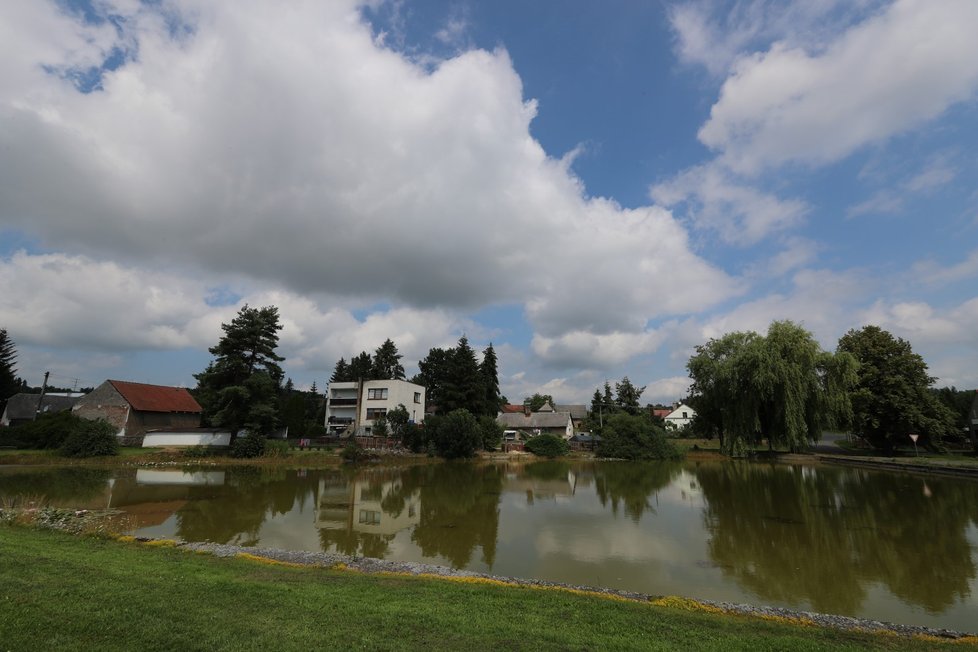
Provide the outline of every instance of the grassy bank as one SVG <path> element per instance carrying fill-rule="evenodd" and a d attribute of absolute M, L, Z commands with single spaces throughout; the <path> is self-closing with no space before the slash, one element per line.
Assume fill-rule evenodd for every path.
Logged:
<path fill-rule="evenodd" d="M 932 649 L 946 645 L 942 642 L 828 630 L 753 618 L 606 599 L 558 591 L 397 576 L 369 576 L 348 571 L 290 567 L 241 559 L 221 559 L 174 549 L 67 535 L 63 533 L 0 525 L 0 647 L 6 650 L 60 649 L 219 650 L 400 649 L 666 649 Z"/>

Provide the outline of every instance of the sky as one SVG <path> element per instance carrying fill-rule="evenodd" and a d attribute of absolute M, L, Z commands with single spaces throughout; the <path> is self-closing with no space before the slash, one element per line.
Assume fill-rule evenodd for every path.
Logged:
<path fill-rule="evenodd" d="M 336 361 L 394 340 L 410 376 L 430 348 L 452 346 L 463 333 L 480 352 L 491 342 L 498 353 L 501 390 L 513 402 L 540 391 L 563 403 L 586 402 L 597 387 L 625 376 L 645 387 L 645 402 L 672 402 L 687 392 L 686 363 L 695 346 L 734 330 L 764 331 L 773 320 L 790 319 L 809 329 L 827 351 L 850 329 L 874 323 L 911 342 L 941 386 L 978 387 L 978 2 L 971 0 L 607 0 L 472 1 L 456 0 L 10 0 L 0 4 L 0 324 L 17 346 L 19 375 L 36 385 L 47 370 L 56 386 L 95 386 L 107 378 L 192 387 L 222 329 L 243 304 L 279 307 L 285 372 L 300 387 L 326 384 Z"/>

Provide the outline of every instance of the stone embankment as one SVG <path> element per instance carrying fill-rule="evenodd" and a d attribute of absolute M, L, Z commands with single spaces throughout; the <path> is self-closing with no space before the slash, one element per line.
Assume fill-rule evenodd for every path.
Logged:
<path fill-rule="evenodd" d="M 926 458 L 916 461 L 897 460 L 892 458 L 883 458 L 865 457 L 850 455 L 816 454 L 815 458 L 822 462 L 850 466 L 900 472 L 978 479 L 978 464 L 970 462 L 956 462 L 948 460 L 937 460 Z"/>
<path fill-rule="evenodd" d="M 221 557 L 243 556 L 289 564 L 348 569 L 366 573 L 387 573 L 446 578 L 468 578 L 472 580 L 535 588 L 547 588 L 642 602 L 654 602 L 662 600 L 662 596 L 612 589 L 492 575 L 415 562 L 399 562 L 363 557 L 350 557 L 342 554 L 249 547 L 210 543 L 174 543 L 175 546 L 195 552 L 208 553 Z M 690 608 L 790 621 L 800 624 L 863 632 L 878 632 L 908 636 L 929 636 L 947 639 L 959 639 L 975 635 L 949 630 L 890 623 L 844 616 L 792 610 L 783 608 L 680 598 L 673 601 Z M 149 539 L 136 539 L 153 543 Z"/>

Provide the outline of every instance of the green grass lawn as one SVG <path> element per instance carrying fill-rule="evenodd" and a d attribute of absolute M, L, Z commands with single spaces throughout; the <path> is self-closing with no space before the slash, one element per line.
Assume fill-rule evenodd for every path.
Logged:
<path fill-rule="evenodd" d="M 944 646 L 938 642 L 820 629 L 757 619 L 589 597 L 566 592 L 396 576 L 370 576 L 347 571 L 276 566 L 242 559 L 224 559 L 163 548 L 0 525 L 0 650 L 302 650 L 337 649 L 396 650 L 413 649 L 452 650 L 693 650 L 878 649 L 921 650 Z"/>

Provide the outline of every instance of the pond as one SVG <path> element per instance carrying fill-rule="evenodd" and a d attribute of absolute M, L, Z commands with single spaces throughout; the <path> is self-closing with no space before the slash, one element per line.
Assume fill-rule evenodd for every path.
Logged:
<path fill-rule="evenodd" d="M 438 564 L 496 574 L 716 600 L 771 605 L 968 631 L 978 630 L 978 483 L 966 480 L 902 475 L 858 469 L 729 462 L 643 463 L 607 462 L 542 462 L 489 464 L 453 463 L 360 469 L 293 470 L 241 467 L 213 470 L 0 468 L 0 501 L 13 496 L 43 498 L 49 505 L 122 510 L 135 535 L 329 552 Z"/>

